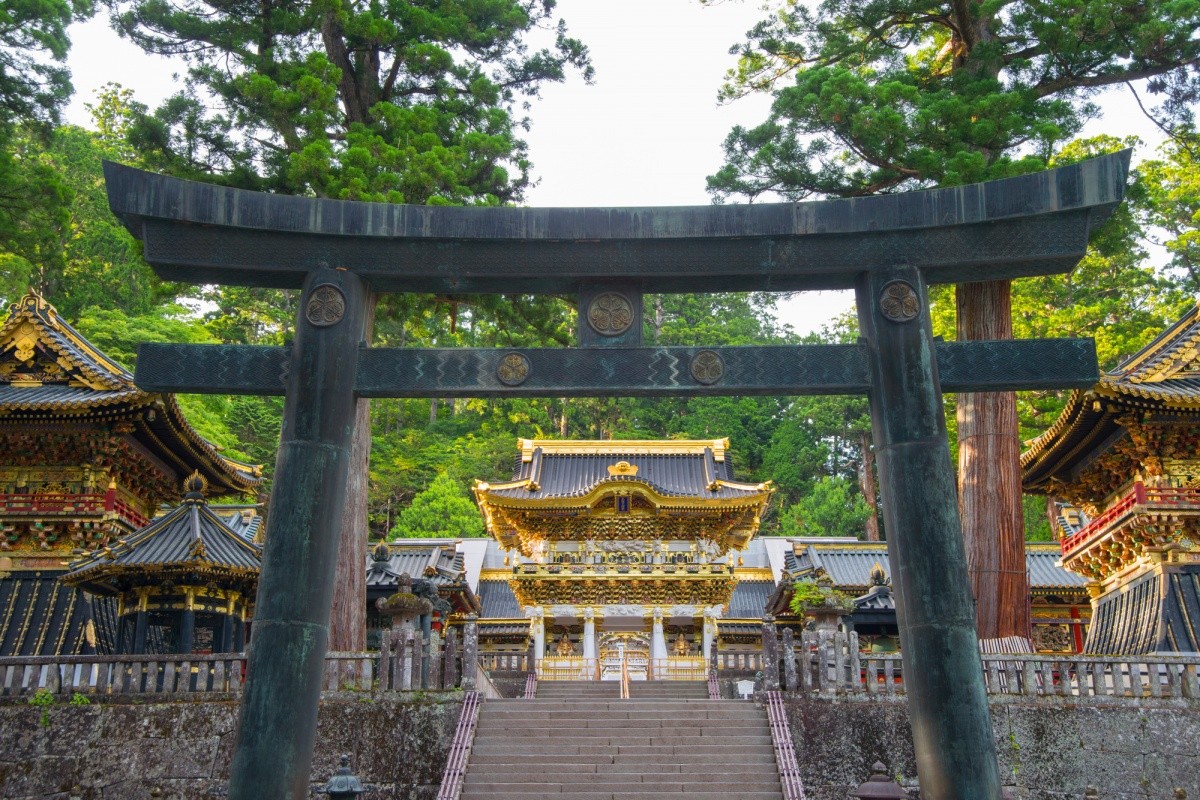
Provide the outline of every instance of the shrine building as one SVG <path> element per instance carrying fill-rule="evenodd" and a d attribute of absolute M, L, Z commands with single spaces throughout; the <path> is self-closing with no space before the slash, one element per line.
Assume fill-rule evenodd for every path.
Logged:
<path fill-rule="evenodd" d="M 216 496 L 252 494 L 261 481 L 261 468 L 225 457 L 189 425 L 173 395 L 140 391 L 127 370 L 92 346 L 37 293 L 28 293 L 12 305 L 0 328 L 0 655 L 42 655 L 92 653 L 117 639 L 123 613 L 135 614 L 139 602 L 147 602 L 152 590 L 144 586 L 127 608 L 116 598 L 89 597 L 59 582 L 71 563 L 88 553 L 118 552 L 122 542 L 149 525 L 162 504 L 178 504 L 188 475 L 195 475 Z M 260 520 L 250 505 L 220 509 L 220 523 L 247 543 L 254 538 Z M 167 583 L 151 574 L 162 566 L 141 565 L 149 583 Z M 243 602 L 234 604 L 238 614 L 249 613 Z"/>
<path fill-rule="evenodd" d="M 773 491 L 768 484 L 739 482 L 734 478 L 727 440 L 563 441 L 522 439 L 513 477 L 502 482 L 475 482 L 475 495 L 489 534 L 504 555 L 502 564 L 491 563 L 481 574 L 481 597 L 488 616 L 505 607 L 510 619 L 499 618 L 493 637 L 487 625 L 480 631 L 481 647 L 502 647 L 507 631 L 527 619 L 540 674 L 547 678 L 606 678 L 625 661 L 633 679 L 661 677 L 702 677 L 717 631 L 718 621 L 752 593 L 759 597 L 751 620 L 757 620 L 772 582 L 770 569 L 746 568 L 740 554 L 750 546 Z"/>
<path fill-rule="evenodd" d="M 1024 491 L 1047 495 L 1060 542 L 1062 566 L 1087 579 L 1093 610 L 1085 651 L 1092 654 L 1195 653 L 1200 646 L 1200 450 L 1200 309 L 1197 305 L 1150 344 L 1102 376 L 1094 388 L 1072 392 L 1062 413 L 1043 435 L 1029 442 L 1021 460 Z"/>

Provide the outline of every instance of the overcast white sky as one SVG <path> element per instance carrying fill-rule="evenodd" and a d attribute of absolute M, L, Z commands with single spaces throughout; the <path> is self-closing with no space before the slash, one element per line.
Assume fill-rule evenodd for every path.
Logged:
<path fill-rule="evenodd" d="M 762 15 L 757 0 L 735 0 L 704 7 L 696 0 L 559 0 L 558 11 L 567 22 L 571 33 L 589 46 L 597 75 L 591 87 L 577 77 L 545 89 L 531 112 L 532 130 L 526 135 L 538 183 L 526 196 L 530 206 L 640 206 L 709 204 L 704 179 L 721 165 L 721 142 L 734 124 L 754 124 L 766 118 L 769 97 L 749 97 L 727 106 L 717 106 L 716 93 L 733 59 L 727 52 Z M 84 106 L 106 82 L 115 82 L 134 90 L 136 100 L 153 107 L 175 89 L 178 65 L 144 54 L 111 31 L 103 17 L 72 28 L 71 72 L 77 94 L 67 112 L 67 120 L 87 127 L 91 120 Z M 781 304 L 784 320 L 803 332 L 817 329 L 853 305 L 848 293 L 825 292 L 796 295 Z M 1085 133 L 1137 134 L 1152 142 L 1161 138 L 1135 107 L 1126 90 L 1108 95 L 1105 118 L 1091 124 Z"/>

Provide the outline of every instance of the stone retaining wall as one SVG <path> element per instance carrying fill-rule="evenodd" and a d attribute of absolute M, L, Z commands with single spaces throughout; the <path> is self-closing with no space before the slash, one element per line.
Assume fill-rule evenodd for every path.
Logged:
<path fill-rule="evenodd" d="M 74 706 L 60 701 L 48 707 L 30 706 L 24 699 L 4 702 L 0 709 L 0 797 L 10 800 L 71 800 L 203 800 L 225 796 L 238 706 L 235 698 L 158 702 L 149 696 L 137 700 Z M 341 753 L 350 754 L 356 775 L 375 789 L 365 797 L 404 800 L 432 800 L 436 795 L 461 707 L 461 695 L 451 692 L 403 702 L 395 695 L 336 692 L 323 697 L 318 722 L 318 736 L 313 764 L 314 789 L 320 788 L 337 767 Z"/>
<path fill-rule="evenodd" d="M 1094 787 L 1100 800 L 1200 798 L 1200 703 L 1183 700 L 1083 700 L 1059 698 L 1041 698 L 1017 701 L 992 699 L 991 711 L 1002 779 L 1017 800 L 1081 800 L 1087 787 Z M 788 699 L 787 708 L 807 800 L 845 800 L 849 790 L 867 777 L 871 763 L 881 760 L 905 787 L 914 787 L 916 770 L 906 700 L 878 698 L 828 699 Z"/>
<path fill-rule="evenodd" d="M 234 697 L 162 702 L 148 698 L 74 706 L 59 702 L 43 709 L 18 699 L 0 703 L 0 796 L 9 800 L 147 800 L 205 800 L 224 796 L 237 709 Z M 1177 788 L 1200 800 L 1200 703 L 1184 700 L 1077 700 L 1053 697 L 991 703 L 1002 775 L 1018 800 L 1081 800 L 1087 787 L 1095 787 L 1101 800 L 1175 800 Z M 335 771 L 341 753 L 350 753 L 356 774 L 373 787 L 365 799 L 433 800 L 459 715 L 460 697 L 451 693 L 401 701 L 398 695 L 337 692 L 323 698 L 313 770 L 315 790 Z M 850 699 L 791 698 L 786 703 L 808 800 L 845 800 L 849 789 L 865 778 L 873 761 L 883 761 L 905 786 L 915 786 L 915 762 L 904 698 L 863 697 Z"/>

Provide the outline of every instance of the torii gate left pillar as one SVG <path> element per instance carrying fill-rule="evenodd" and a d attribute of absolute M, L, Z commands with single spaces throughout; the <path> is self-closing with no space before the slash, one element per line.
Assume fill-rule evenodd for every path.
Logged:
<path fill-rule="evenodd" d="M 283 423 L 268 514 L 268 529 L 254 615 L 253 643 L 248 656 L 247 677 L 231 771 L 231 796 L 247 798 L 306 797 L 328 638 L 340 524 L 345 505 L 356 413 L 355 377 L 358 351 L 363 342 L 370 294 L 359 277 L 347 270 L 320 269 L 310 272 L 304 285 L 287 375 Z"/>
<path fill-rule="evenodd" d="M 106 163 L 111 207 L 146 244 L 146 258 L 164 279 L 304 289 L 292 348 L 160 345 L 140 348 L 136 380 L 144 390 L 286 394 L 285 415 L 229 793 L 236 800 L 297 800 L 306 796 L 357 397 L 869 394 L 921 794 L 929 800 L 1000 800 L 1000 784 L 980 663 L 940 393 L 1091 386 L 1099 378 L 1092 340 L 938 343 L 931 336 L 926 285 L 1066 272 L 1083 256 L 1089 232 L 1120 202 L 1129 152 L 1034 175 L 964 187 L 849 201 L 687 209 L 465 209 L 392 206 L 273 196 L 167 179 Z M 582 348 L 543 350 L 377 350 L 362 344 L 369 283 L 372 291 L 578 293 Z M 855 288 L 863 340 L 858 345 L 763 347 L 641 347 L 638 321 L 643 292 L 786 291 Z"/>

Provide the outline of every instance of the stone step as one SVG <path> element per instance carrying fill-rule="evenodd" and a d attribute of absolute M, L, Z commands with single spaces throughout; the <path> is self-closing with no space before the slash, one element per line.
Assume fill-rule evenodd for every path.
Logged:
<path fill-rule="evenodd" d="M 620 696 L 620 683 L 615 681 L 547 681 L 543 680 L 537 682 L 537 695 L 559 696 L 575 694 L 580 695 Z"/>
<path fill-rule="evenodd" d="M 644 773 L 569 773 L 570 783 L 574 786 L 588 786 L 635 783 L 656 784 L 702 783 L 741 784 L 749 788 L 768 788 L 779 785 L 778 775 L 761 771 L 745 776 L 740 776 L 735 780 L 716 772 L 695 773 L 691 772 L 662 773 L 656 771 Z M 562 784 L 565 773 L 535 773 L 523 774 L 511 773 L 497 774 L 489 770 L 486 776 L 467 776 L 463 785 L 475 785 L 482 782 L 498 785 L 519 784 L 527 785 L 553 783 Z"/>
<path fill-rule="evenodd" d="M 733 736 L 754 735 L 763 731 L 762 726 L 739 720 L 637 720 L 616 719 L 612 720 L 578 720 L 569 725 L 557 725 L 553 723 L 533 723 L 513 722 L 507 725 L 492 721 L 478 726 L 478 734 L 500 734 L 515 738 L 540 740 L 565 735 L 602 736 L 613 736 L 625 732 L 647 735 L 698 735 L 707 736 L 727 734 Z M 516 726 L 530 724 L 529 728 Z"/>
<path fill-rule="evenodd" d="M 631 698 L 627 699 L 616 697 L 536 697 L 528 699 L 520 698 L 500 698 L 483 700 L 486 705 L 501 708 L 521 709 L 538 708 L 570 708 L 577 705 L 588 709 L 610 704 L 614 708 L 623 708 L 630 705 L 639 705 L 648 708 L 693 708 L 711 706 L 715 708 L 740 709 L 754 709 L 755 705 L 747 700 L 711 700 L 706 697 Z"/>
<path fill-rule="evenodd" d="M 646 762 L 627 762 L 623 760 L 610 763 L 580 763 L 557 760 L 553 763 L 532 763 L 526 758 L 521 760 L 488 764 L 487 774 L 493 776 L 507 775 L 536 776 L 544 775 L 615 774 L 646 773 Z M 701 777 L 706 779 L 729 780 L 735 776 L 748 775 L 760 778 L 768 769 L 773 770 L 774 760 L 750 763 L 740 759 L 723 762 L 714 762 L 711 758 L 691 763 L 655 763 L 655 774 L 686 774 L 698 781 Z"/>
<path fill-rule="evenodd" d="M 574 755 L 556 760 L 555 764 L 586 766 L 623 766 L 660 769 L 664 766 L 699 770 L 708 765 L 722 769 L 739 765 L 746 765 L 774 769 L 776 763 L 773 750 L 764 752 L 735 754 L 726 757 L 719 754 L 704 754 L 692 755 L 685 753 L 675 754 L 666 762 L 659 755 L 615 754 L 588 754 Z M 472 752 L 470 762 L 472 767 L 486 765 L 491 767 L 508 766 L 528 768 L 530 764 L 530 753 L 512 754 L 481 754 Z"/>
<path fill-rule="evenodd" d="M 676 719 L 704 718 L 711 719 L 763 719 L 764 710 L 746 706 L 720 706 L 693 704 L 670 704 L 659 702 L 648 704 L 625 701 L 623 705 L 613 705 L 599 704 L 591 708 L 575 705 L 569 707 L 535 706 L 524 708 L 510 706 L 494 707 L 488 714 L 499 719 L 596 718 L 601 716 L 614 718 L 629 719 L 631 714 L 637 714 L 641 719 L 657 715 L 663 718 Z"/>
<path fill-rule="evenodd" d="M 661 800 L 665 797 L 680 796 L 673 790 L 669 793 L 657 791 L 624 791 L 617 793 L 610 791 L 597 791 L 593 788 L 582 791 L 572 791 L 528 792 L 522 795 L 522 800 Z M 782 800 L 781 790 L 757 792 L 740 791 L 733 795 L 724 791 L 693 791 L 688 794 L 687 800 Z M 475 790 L 464 790 L 460 796 L 460 800 L 489 800 L 493 795 L 485 791 Z"/>
<path fill-rule="evenodd" d="M 765 719 L 765 712 L 760 709 L 696 707 L 685 706 L 647 710 L 637 704 L 631 703 L 623 707 L 587 709 L 558 709 L 546 708 L 523 711 L 506 708 L 494 710 L 487 716 L 502 720 L 561 721 L 581 720 L 602 718 L 617 720 L 652 720 L 657 719 L 684 720 L 688 719 L 745 721 Z"/>
<path fill-rule="evenodd" d="M 593 784 L 575 784 L 571 788 L 590 792 L 597 790 L 610 792 L 615 795 L 633 792 L 662 794 L 671 793 L 686 793 L 690 795 L 702 791 L 709 794 L 721 793 L 727 796 L 742 798 L 749 792 L 774 792 L 777 799 L 781 793 L 780 783 L 776 778 L 773 783 L 765 781 L 749 784 L 738 782 L 717 783 L 711 782 L 680 781 L 656 783 L 648 783 L 640 781 L 609 781 Z M 464 784 L 464 797 L 468 791 L 481 796 L 514 795 L 527 796 L 533 793 L 551 793 L 555 790 L 548 787 L 560 785 L 529 782 L 502 783 L 493 781 L 472 781 L 469 774 Z M 560 791 L 560 796 L 572 796 L 574 792 Z"/>
<path fill-rule="evenodd" d="M 700 712 L 693 714 L 667 714 L 661 711 L 659 716 L 606 712 L 593 715 L 580 714 L 538 715 L 500 715 L 479 719 L 480 729 L 486 728 L 520 730 L 544 730 L 548 728 L 561 731 L 587 727 L 615 727 L 676 728 L 680 727 L 717 728 L 723 727 L 733 730 L 758 727 L 766 724 L 765 714 L 742 716 Z"/>
<path fill-rule="evenodd" d="M 568 726 L 559 726 L 557 734 L 554 726 L 538 726 L 531 730 L 491 723 L 478 726 L 477 736 L 497 736 L 534 745 L 567 736 L 613 738 L 628 734 L 643 736 L 702 736 L 708 738 L 727 736 L 732 737 L 770 735 L 763 725 L 738 724 L 740 721 L 712 720 L 698 722 L 672 721 L 591 720 Z"/>
<path fill-rule="evenodd" d="M 705 683 L 650 682 L 630 689 L 636 696 L 624 700 L 605 694 L 611 686 L 594 682 L 542 682 L 535 700 L 488 700 L 482 705 L 460 800 L 503 800 L 658 800 L 667 796 L 695 800 L 783 800 L 766 711 L 749 703 L 708 699 Z M 548 698 L 542 687 L 552 687 Z"/>
<path fill-rule="evenodd" d="M 676 737 L 691 740 L 711 740 L 733 741 L 748 738 L 757 739 L 770 734 L 759 727 L 732 728 L 712 725 L 706 726 L 683 725 L 656 727 L 642 726 L 632 727 L 627 724 L 607 727 L 582 727 L 564 730 L 558 733 L 551 731 L 533 731 L 507 730 L 502 727 L 481 727 L 477 732 L 476 741 L 507 741 L 527 747 L 537 747 L 557 741 L 561 742 L 568 738 L 604 740 L 618 740 L 625 736 L 640 737 Z"/>
<path fill-rule="evenodd" d="M 587 744 L 565 745 L 548 743 L 538 748 L 537 755 L 542 756 L 606 755 L 654 755 L 672 759 L 676 756 L 687 754 L 759 754 L 773 751 L 772 746 L 731 744 L 691 745 L 633 745 Z M 520 744 L 484 742 L 473 746 L 472 753 L 492 755 L 530 756 L 530 747 Z"/>
<path fill-rule="evenodd" d="M 493 736 L 487 739 L 475 739 L 476 745 L 502 745 L 511 744 L 527 752 L 542 752 L 542 747 L 551 742 L 555 745 L 574 747 L 590 747 L 604 745 L 612 747 L 659 746 L 683 747 L 688 746 L 700 747 L 712 744 L 771 747 L 770 735 L 740 736 L 735 739 L 717 735 L 711 736 L 677 736 L 666 734 L 659 736 L 633 735 L 619 736 L 565 736 L 559 739 L 523 739 L 520 744 L 506 740 L 501 736 Z"/>
<path fill-rule="evenodd" d="M 672 681 L 652 681 L 643 683 L 631 683 L 629 693 L 631 699 L 662 697 L 669 697 L 708 698 L 708 691 L 707 682 L 699 681 L 676 682 Z"/>

